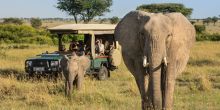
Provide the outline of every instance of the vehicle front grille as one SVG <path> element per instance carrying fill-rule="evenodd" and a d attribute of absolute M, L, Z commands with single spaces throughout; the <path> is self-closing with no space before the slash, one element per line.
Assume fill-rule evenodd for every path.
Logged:
<path fill-rule="evenodd" d="M 32 66 L 35 67 L 49 67 L 49 62 L 46 60 L 33 60 Z"/>

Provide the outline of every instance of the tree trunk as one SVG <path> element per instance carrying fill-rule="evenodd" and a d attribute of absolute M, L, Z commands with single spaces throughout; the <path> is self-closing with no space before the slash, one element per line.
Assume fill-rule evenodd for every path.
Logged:
<path fill-rule="evenodd" d="M 76 24 L 78 24 L 78 22 L 77 15 L 74 15 L 74 19 Z"/>

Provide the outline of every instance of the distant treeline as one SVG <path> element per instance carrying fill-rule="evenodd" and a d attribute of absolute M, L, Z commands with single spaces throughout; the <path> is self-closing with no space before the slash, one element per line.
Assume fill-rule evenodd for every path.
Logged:
<path fill-rule="evenodd" d="M 57 21 L 71 21 L 75 19 L 72 18 L 38 18 L 44 21 L 50 20 Z M 29 21 L 33 18 L 17 18 L 25 21 Z M 7 18 L 0 18 L 1 22 L 2 21 Z"/>
<path fill-rule="evenodd" d="M 107 22 L 113 24 L 118 23 L 121 18 L 114 16 L 110 18 L 96 18 L 92 20 L 94 21 L 98 21 L 96 22 L 102 23 Z M 37 18 L 43 21 L 73 21 L 74 23 L 74 18 Z M 16 18 L 14 19 L 19 19 L 23 21 L 30 22 L 32 18 Z M 0 23 L 4 21 L 4 19 L 9 19 L 7 18 L 0 18 Z"/>
<path fill-rule="evenodd" d="M 12 20 L 12 21 L 0 24 L 0 43 L 25 43 L 44 44 L 49 44 L 53 45 L 58 43 L 58 40 L 56 36 L 49 33 L 47 29 L 43 28 L 35 28 L 32 26 L 26 25 L 21 23 L 15 19 Z M 196 33 L 197 31 L 197 35 L 196 37 L 197 41 L 220 41 L 220 34 L 218 33 L 211 34 L 206 32 L 206 25 L 195 25 Z M 77 36 L 75 35 L 69 35 L 68 37 L 64 37 L 63 40 L 65 42 L 69 42 L 73 39 L 77 38 Z M 82 35 L 81 37 L 83 37 Z"/>
<path fill-rule="evenodd" d="M 57 17 L 59 18 L 38 18 L 44 21 L 45 19 L 45 21 L 49 20 L 58 21 L 72 21 L 75 19 L 73 18 L 61 18 Z M 188 19 L 191 21 L 202 21 L 207 19 L 208 18 L 205 18 L 201 19 Z M 17 18 L 19 19 L 27 21 L 29 21 L 33 18 Z M 104 19 L 105 20 L 110 19 L 112 18 L 96 18 L 93 20 L 100 20 Z M 0 18 L 1 22 L 2 21 L 6 18 Z M 220 18 L 217 19 L 220 20 Z M 209 18 L 210 18 L 210 17 L 209 16 Z"/>

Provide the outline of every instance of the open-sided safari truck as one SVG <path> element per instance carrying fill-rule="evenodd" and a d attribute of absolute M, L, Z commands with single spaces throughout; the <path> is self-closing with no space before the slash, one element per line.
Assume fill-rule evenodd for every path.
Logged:
<path fill-rule="evenodd" d="M 77 49 L 75 50 L 70 48 L 65 48 L 65 44 L 64 46 L 62 40 L 64 36 L 64 35 L 75 34 L 79 34 L 84 36 L 81 44 L 83 44 L 84 48 L 83 53 L 91 59 L 91 65 L 89 69 L 87 70 L 86 74 L 96 76 L 99 80 L 103 80 L 108 78 L 109 76 L 110 78 L 110 71 L 116 70 L 121 61 L 121 54 L 118 48 L 118 44 L 115 40 L 114 35 L 115 25 L 105 24 L 68 24 L 66 25 L 61 25 L 56 27 L 50 28 L 49 27 L 49 31 L 53 34 L 57 34 L 59 43 L 58 44 L 58 51 L 51 53 L 46 53 L 48 52 L 35 56 L 37 57 L 27 59 L 25 62 L 25 71 L 30 75 L 36 74 L 45 75 L 51 75 L 57 77 L 61 74 L 62 69 L 60 63 L 60 61 L 64 55 L 70 55 L 73 51 L 78 51 Z M 104 52 L 101 54 L 96 52 L 97 48 L 97 41 L 101 42 L 104 46 Z"/>

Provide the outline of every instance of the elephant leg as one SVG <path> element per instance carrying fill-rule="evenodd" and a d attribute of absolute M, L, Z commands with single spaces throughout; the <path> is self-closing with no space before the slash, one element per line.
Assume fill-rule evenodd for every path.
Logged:
<path fill-rule="evenodd" d="M 65 95 L 68 96 L 69 94 L 68 95 L 69 88 L 68 81 L 65 81 Z"/>
<path fill-rule="evenodd" d="M 68 91 L 68 95 L 71 99 L 71 95 L 73 88 L 73 81 L 71 80 L 72 81 L 67 81 L 68 83 L 69 90 Z"/>
<path fill-rule="evenodd" d="M 165 89 L 164 94 L 163 105 L 163 109 L 170 110 L 172 110 L 173 104 L 173 100 L 174 90 L 175 82 L 176 72 L 175 63 L 169 63 L 167 69 L 166 73 L 165 82 L 164 87 L 165 85 L 164 91 Z"/>
<path fill-rule="evenodd" d="M 135 78 L 137 84 L 141 95 L 142 103 L 142 110 L 147 110 L 152 108 L 151 104 L 152 105 L 148 97 L 147 93 L 148 85 L 148 81 L 149 77 L 146 73 L 145 69 L 144 69 L 141 61 L 137 61 L 136 59 L 134 66 L 134 72 L 133 74 Z"/>
<path fill-rule="evenodd" d="M 84 78 L 84 74 L 80 74 L 79 76 L 78 74 L 77 82 L 77 86 L 76 84 L 77 90 L 81 90 L 82 88 L 82 86 Z"/>

